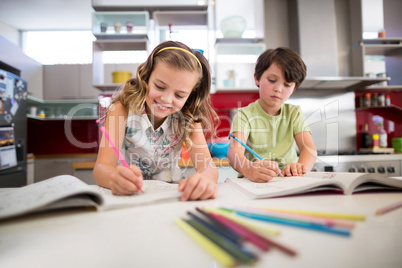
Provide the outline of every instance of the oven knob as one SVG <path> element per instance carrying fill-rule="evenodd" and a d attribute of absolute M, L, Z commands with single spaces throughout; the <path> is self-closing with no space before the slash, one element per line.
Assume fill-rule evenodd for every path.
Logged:
<path fill-rule="evenodd" d="M 352 173 L 356 172 L 356 168 L 354 167 L 350 167 L 352 168 L 349 168 L 348 172 L 354 172 Z"/>
<path fill-rule="evenodd" d="M 388 173 L 396 173 L 396 170 L 394 166 L 392 165 L 388 166 L 387 169 Z"/>
<path fill-rule="evenodd" d="M 385 167 L 383 166 L 379 166 L 377 170 L 378 170 L 379 173 L 385 173 Z"/>
<path fill-rule="evenodd" d="M 368 168 L 368 172 L 371 173 L 375 173 L 376 171 L 375 172 L 375 167 L 372 167 L 372 166 Z"/>
<path fill-rule="evenodd" d="M 333 166 L 324 166 L 324 171 L 327 172 L 333 172 L 334 171 Z"/>
<path fill-rule="evenodd" d="M 358 171 L 358 172 L 362 173 L 366 173 L 367 171 L 366 167 L 363 166 L 359 168 Z"/>

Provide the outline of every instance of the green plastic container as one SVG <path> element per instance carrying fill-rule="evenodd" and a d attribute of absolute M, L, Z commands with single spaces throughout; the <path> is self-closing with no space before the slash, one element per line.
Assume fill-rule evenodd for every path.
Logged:
<path fill-rule="evenodd" d="M 392 138 L 392 147 L 394 148 L 395 152 L 402 152 L 402 138 Z"/>

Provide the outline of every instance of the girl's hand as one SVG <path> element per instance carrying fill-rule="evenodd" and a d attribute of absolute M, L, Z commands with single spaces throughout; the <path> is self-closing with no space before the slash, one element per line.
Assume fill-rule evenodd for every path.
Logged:
<path fill-rule="evenodd" d="M 283 171 L 284 176 L 303 176 L 303 174 L 307 173 L 307 169 L 303 164 L 299 163 L 290 163 L 292 164 L 287 164 L 284 169 L 284 173 Z"/>
<path fill-rule="evenodd" d="M 135 165 L 130 165 L 130 169 L 123 166 L 117 166 L 114 171 L 110 174 L 109 187 L 114 195 L 129 195 L 134 193 L 138 191 L 143 185 L 143 179 L 141 170 Z"/>
<path fill-rule="evenodd" d="M 256 182 L 267 182 L 278 176 L 279 173 L 281 172 L 279 168 L 278 163 L 274 161 L 260 160 L 255 160 L 257 161 L 251 163 L 251 167 L 243 174 L 246 177 L 250 180 Z"/>
<path fill-rule="evenodd" d="M 182 201 L 193 200 L 204 200 L 212 198 L 213 199 L 217 197 L 218 191 L 218 186 L 216 182 L 211 179 L 207 178 L 203 175 L 197 172 L 189 177 L 183 180 L 179 184 L 179 189 L 178 187 L 179 192 L 183 192 L 181 199 Z"/>

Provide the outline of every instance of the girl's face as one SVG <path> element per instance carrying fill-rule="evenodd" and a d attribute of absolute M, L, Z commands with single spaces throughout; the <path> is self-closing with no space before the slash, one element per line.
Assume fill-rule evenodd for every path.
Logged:
<path fill-rule="evenodd" d="M 179 70 L 163 62 L 157 62 L 150 76 L 148 84 L 149 88 L 149 92 L 146 98 L 146 110 L 151 122 L 153 122 L 154 130 L 162 124 L 166 117 L 182 109 L 197 82 L 198 78 L 197 73 L 188 71 Z"/>
<path fill-rule="evenodd" d="M 288 83 L 284 78 L 281 70 L 277 64 L 273 63 L 262 75 L 259 81 L 255 78 L 255 82 L 258 87 L 259 85 L 260 100 L 260 104 L 266 113 L 273 116 L 278 115 L 280 112 L 281 105 L 287 100 L 294 91 L 295 87 L 295 83 L 293 82 Z"/>

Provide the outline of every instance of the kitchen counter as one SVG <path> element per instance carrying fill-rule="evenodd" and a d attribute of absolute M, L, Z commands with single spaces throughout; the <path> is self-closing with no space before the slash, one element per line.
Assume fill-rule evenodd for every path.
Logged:
<path fill-rule="evenodd" d="M 401 193 L 363 193 L 346 196 L 339 194 L 315 194 L 256 200 L 247 199 L 228 184 L 221 182 L 217 199 L 213 200 L 186 202 L 174 202 L 97 212 L 93 210 L 83 209 L 50 212 L 12 219 L 1 223 L 0 233 L 1 241 L 0 267 L 42 267 L 161 267 L 211 267 L 224 268 L 208 252 L 201 247 L 174 223 L 175 218 L 181 217 L 186 218 L 187 211 L 195 211 L 196 207 L 210 206 L 208 207 L 235 206 L 286 208 L 300 210 L 334 212 L 366 215 L 366 221 L 357 222 L 350 237 L 345 237 L 272 223 L 266 226 L 280 231 L 280 235 L 274 238 L 298 252 L 297 257 L 290 257 L 278 250 L 273 249 L 261 255 L 259 261 L 252 267 L 295 267 L 299 268 L 316 267 L 402 267 L 402 259 L 399 252 L 402 247 L 402 217 L 401 208 L 380 216 L 374 215 L 377 209 L 401 200 Z M 367 244 L 368 239 L 374 242 Z"/>
<path fill-rule="evenodd" d="M 93 169 L 95 164 L 96 159 L 92 159 L 94 160 L 82 161 L 72 163 L 73 169 Z M 223 166 L 230 166 L 229 162 L 228 162 L 227 158 L 213 158 L 213 160 L 214 164 L 218 167 Z M 179 167 L 193 167 L 193 164 L 191 160 L 190 159 L 186 160 L 182 158 L 179 162 Z"/>

